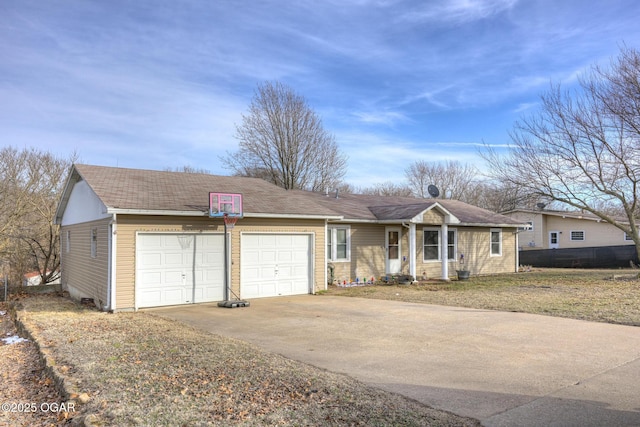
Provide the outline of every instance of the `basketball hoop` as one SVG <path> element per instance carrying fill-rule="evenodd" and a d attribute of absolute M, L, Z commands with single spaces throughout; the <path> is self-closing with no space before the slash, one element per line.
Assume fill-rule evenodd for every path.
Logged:
<path fill-rule="evenodd" d="M 233 229 L 239 217 L 237 216 L 232 216 L 225 213 L 223 217 L 225 225 L 227 229 Z"/>

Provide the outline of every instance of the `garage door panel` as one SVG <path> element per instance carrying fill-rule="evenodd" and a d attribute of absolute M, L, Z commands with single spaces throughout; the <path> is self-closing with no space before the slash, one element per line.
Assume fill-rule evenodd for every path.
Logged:
<path fill-rule="evenodd" d="M 293 258 L 293 254 L 291 250 L 283 250 L 278 252 L 278 262 L 292 262 Z"/>
<path fill-rule="evenodd" d="M 243 235 L 241 239 L 241 298 L 254 298 L 285 295 L 304 294 L 309 293 L 311 279 L 311 236 L 307 234 L 251 234 Z"/>

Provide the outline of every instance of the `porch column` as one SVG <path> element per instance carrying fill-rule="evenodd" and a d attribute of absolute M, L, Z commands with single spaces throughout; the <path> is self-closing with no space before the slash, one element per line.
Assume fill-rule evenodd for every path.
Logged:
<path fill-rule="evenodd" d="M 442 235 L 441 240 L 441 257 L 442 265 L 441 269 L 442 273 L 442 280 L 449 280 L 448 267 L 448 225 L 443 222 L 441 232 Z"/>
<path fill-rule="evenodd" d="M 417 279 L 416 274 L 416 223 L 410 223 L 409 226 L 409 274 L 415 279 Z"/>

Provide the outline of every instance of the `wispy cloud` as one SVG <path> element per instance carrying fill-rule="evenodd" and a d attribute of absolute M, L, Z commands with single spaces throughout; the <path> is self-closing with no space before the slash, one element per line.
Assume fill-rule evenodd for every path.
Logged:
<path fill-rule="evenodd" d="M 428 21 L 451 22 L 458 24 L 484 19 L 506 11 L 514 7 L 518 0 L 450 0 L 448 1 L 439 3 L 431 2 L 425 2 L 421 9 L 404 15 L 404 18 L 409 21 Z"/>
<path fill-rule="evenodd" d="M 361 122 L 371 124 L 381 124 L 391 126 L 401 122 L 406 122 L 410 120 L 403 114 L 398 112 L 389 111 L 375 112 L 365 112 L 357 111 L 352 114 Z"/>
<path fill-rule="evenodd" d="M 350 158 L 349 181 L 402 179 L 404 167 L 415 160 L 477 160 L 477 141 L 488 140 L 500 147 L 509 144 L 508 130 L 519 114 L 532 109 L 551 82 L 572 85 L 595 61 L 607 65 L 607 58 L 616 54 L 621 42 L 640 40 L 640 28 L 636 21 L 637 4 L 632 0 L 620 0 L 586 5 L 581 1 L 454 0 L 443 2 L 408 2 L 399 0 L 295 1 L 266 0 L 247 6 L 185 0 L 69 2 L 63 8 L 51 2 L 0 2 L 0 36 L 3 58 L 0 65 L 0 131 L 5 142 L 20 146 L 38 145 L 57 150 L 80 148 L 84 162 L 158 168 L 188 164 L 223 173 L 217 156 L 236 147 L 235 127 L 248 107 L 257 83 L 267 80 L 283 81 L 309 100 Z"/>

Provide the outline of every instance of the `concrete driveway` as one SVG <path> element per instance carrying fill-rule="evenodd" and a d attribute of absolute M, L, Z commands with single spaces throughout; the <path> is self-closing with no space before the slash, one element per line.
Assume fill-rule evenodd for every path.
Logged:
<path fill-rule="evenodd" d="M 407 396 L 430 406 L 478 419 L 486 426 L 640 426 L 640 328 L 524 314 L 343 297 L 305 295 L 252 300 L 250 307 L 227 309 L 208 304 L 164 308 L 151 310 L 154 314 L 178 320 L 212 333 L 236 338 L 253 343 L 269 351 L 332 371 L 346 374 L 371 385 Z"/>

